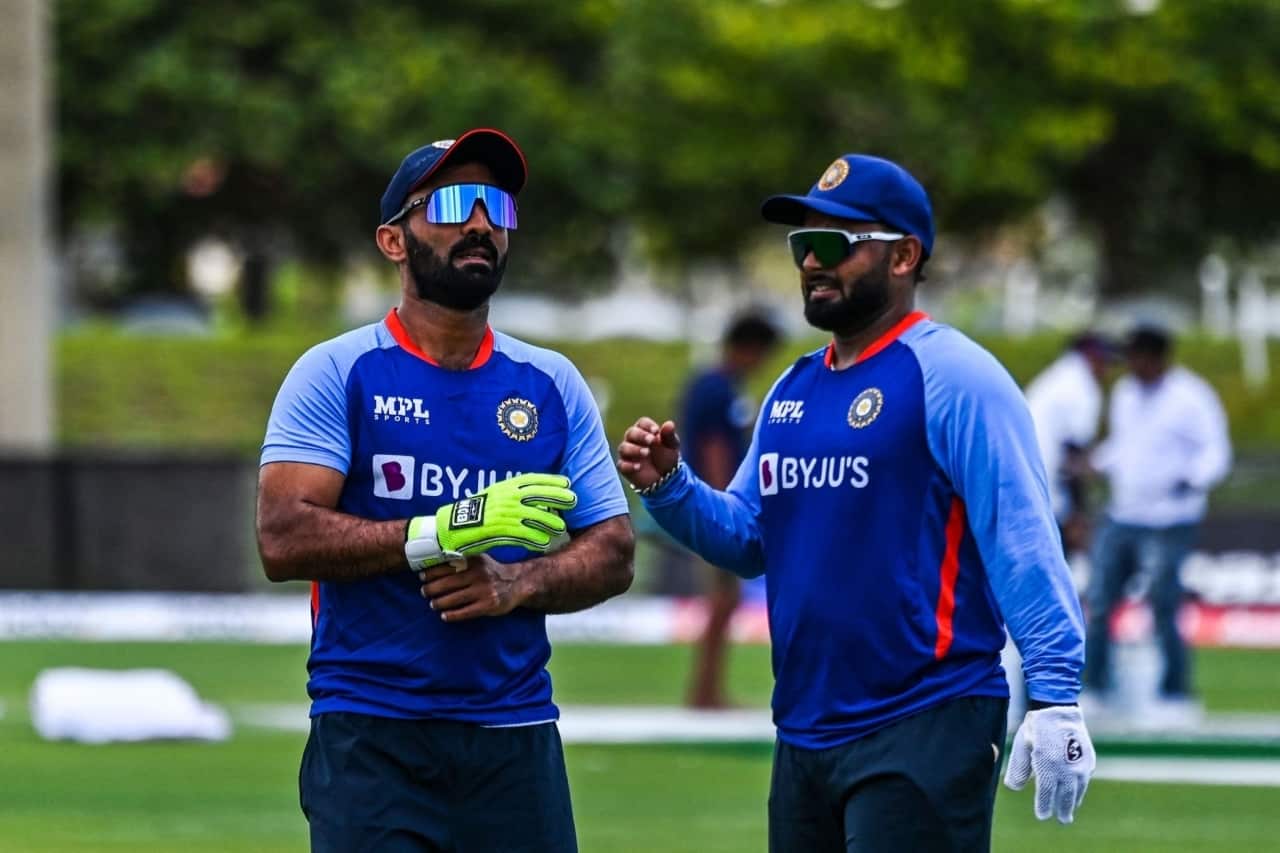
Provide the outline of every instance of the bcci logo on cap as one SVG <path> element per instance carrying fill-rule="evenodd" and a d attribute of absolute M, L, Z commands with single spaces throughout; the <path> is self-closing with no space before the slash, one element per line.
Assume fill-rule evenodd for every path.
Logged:
<path fill-rule="evenodd" d="M 539 422 L 538 412 L 533 403 L 525 399 L 512 397 L 505 400 L 499 405 L 497 412 L 497 421 L 500 429 L 510 439 L 521 442 L 529 441 L 536 435 Z"/>
<path fill-rule="evenodd" d="M 842 183 L 847 177 L 850 171 L 848 163 L 841 158 L 836 160 L 824 171 L 817 184 L 819 191 L 830 191 Z"/>

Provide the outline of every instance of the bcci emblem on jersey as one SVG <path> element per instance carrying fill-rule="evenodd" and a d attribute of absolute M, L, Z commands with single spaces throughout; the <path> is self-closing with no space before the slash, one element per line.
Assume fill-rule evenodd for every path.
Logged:
<path fill-rule="evenodd" d="M 536 434 L 538 427 L 538 412 L 533 403 L 525 399 L 512 397 L 505 400 L 498 406 L 497 419 L 499 427 L 508 438 L 522 442 L 531 440 Z"/>
<path fill-rule="evenodd" d="M 847 415 L 847 421 L 850 426 L 856 429 L 864 428 L 873 422 L 878 416 L 883 406 L 884 399 L 881 391 L 877 388 L 872 387 L 863 391 L 853 400 Z"/>

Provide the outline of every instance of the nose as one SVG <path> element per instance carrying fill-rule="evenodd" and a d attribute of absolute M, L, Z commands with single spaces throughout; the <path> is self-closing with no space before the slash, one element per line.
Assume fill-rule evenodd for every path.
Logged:
<path fill-rule="evenodd" d="M 474 233 L 487 234 L 494 231 L 495 227 L 489 218 L 486 207 L 482 201 L 477 200 L 473 205 L 471 213 L 462 227 L 463 233 Z"/>
<path fill-rule="evenodd" d="M 816 257 L 813 251 L 809 251 L 805 256 L 801 265 L 802 271 L 816 271 L 825 269 Z"/>

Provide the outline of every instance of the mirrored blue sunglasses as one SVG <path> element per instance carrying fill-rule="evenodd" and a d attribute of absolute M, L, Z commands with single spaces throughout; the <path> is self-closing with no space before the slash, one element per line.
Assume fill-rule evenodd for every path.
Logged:
<path fill-rule="evenodd" d="M 404 217 L 416 207 L 425 206 L 426 221 L 435 224 L 458 224 L 466 222 L 471 216 L 476 202 L 482 202 L 489 219 L 494 226 L 513 230 L 517 228 L 517 211 L 515 199 L 507 192 L 492 185 L 469 183 L 448 185 L 437 188 L 427 196 L 416 199 L 405 206 L 384 224 L 391 224 Z"/>

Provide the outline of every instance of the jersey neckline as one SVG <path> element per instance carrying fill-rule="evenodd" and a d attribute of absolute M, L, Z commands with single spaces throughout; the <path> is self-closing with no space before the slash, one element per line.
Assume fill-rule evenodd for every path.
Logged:
<path fill-rule="evenodd" d="M 419 348 L 409 335 L 399 318 L 397 309 L 393 306 L 384 319 L 386 326 L 397 343 L 402 349 L 436 367 L 440 367 L 439 363 Z M 482 367 L 491 358 L 494 347 L 494 334 L 491 326 L 486 325 L 484 336 L 479 347 L 467 369 L 472 370 Z"/>
<path fill-rule="evenodd" d="M 875 356 L 889 346 L 910 328 L 920 321 L 929 319 L 929 315 L 922 311 L 917 310 L 910 313 L 861 351 L 853 363 L 857 365 Z M 829 342 L 823 356 L 823 362 L 826 367 L 833 370 L 834 354 L 834 342 Z"/>

